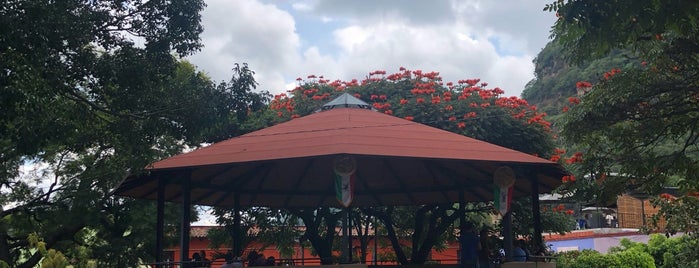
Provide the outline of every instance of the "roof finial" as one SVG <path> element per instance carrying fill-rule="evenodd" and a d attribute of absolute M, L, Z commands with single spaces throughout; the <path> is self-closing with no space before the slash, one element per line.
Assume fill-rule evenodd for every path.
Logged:
<path fill-rule="evenodd" d="M 375 110 L 372 106 L 361 100 L 347 93 L 343 93 L 343 94 L 339 96 L 331 101 L 325 104 L 316 112 L 339 108 L 355 108 Z"/>

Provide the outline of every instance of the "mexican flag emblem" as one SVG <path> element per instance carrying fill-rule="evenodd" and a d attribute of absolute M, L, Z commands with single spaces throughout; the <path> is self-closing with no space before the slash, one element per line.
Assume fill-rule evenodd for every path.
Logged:
<path fill-rule="evenodd" d="M 516 174 L 511 168 L 506 166 L 502 166 L 495 170 L 494 175 L 494 200 L 495 206 L 498 211 L 502 215 L 506 214 L 510 209 L 513 193 L 513 186 L 515 182 Z"/>
<path fill-rule="evenodd" d="M 355 179 L 356 163 L 355 159 L 351 156 L 347 155 L 343 155 L 336 158 L 333 163 L 333 167 L 335 175 L 335 183 L 336 197 L 340 204 L 345 207 L 349 207 L 353 199 L 354 191 L 354 183 Z"/>

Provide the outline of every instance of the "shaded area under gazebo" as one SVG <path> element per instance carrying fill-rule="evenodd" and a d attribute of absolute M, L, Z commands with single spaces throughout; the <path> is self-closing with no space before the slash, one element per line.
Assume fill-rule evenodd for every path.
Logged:
<path fill-rule="evenodd" d="M 164 201 L 182 203 L 184 208 L 192 204 L 234 208 L 239 221 L 240 207 L 341 207 L 336 196 L 337 157 L 352 159 L 354 180 L 352 207 L 407 205 L 439 204 L 494 201 L 494 172 L 502 167 L 512 168 L 515 176 L 513 191 L 515 197 L 532 196 L 535 225 L 535 242 L 541 243 L 538 193 L 551 191 L 560 185 L 560 179 L 566 172 L 561 166 L 548 160 L 446 131 L 370 110 L 368 105 L 346 93 L 323 107 L 319 112 L 156 162 L 148 166 L 145 173 L 127 178 L 114 192 L 119 195 L 158 200 L 158 259 L 162 250 L 162 209 Z M 183 209 L 181 240 L 182 257 L 188 255 L 189 210 Z"/>

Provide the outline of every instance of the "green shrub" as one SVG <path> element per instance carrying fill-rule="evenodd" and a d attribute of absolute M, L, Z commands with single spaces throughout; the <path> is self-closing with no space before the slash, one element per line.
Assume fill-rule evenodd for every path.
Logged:
<path fill-rule="evenodd" d="M 610 254 L 620 261 L 620 266 L 616 267 L 627 268 L 655 268 L 656 266 L 654 259 L 651 255 L 637 248 L 632 248 L 621 252 Z"/>
<path fill-rule="evenodd" d="M 617 267 L 621 267 L 622 263 L 620 259 L 614 254 L 602 254 L 596 251 L 592 250 L 583 250 L 580 255 L 575 261 L 571 263 L 570 268 L 600 268 Z"/>

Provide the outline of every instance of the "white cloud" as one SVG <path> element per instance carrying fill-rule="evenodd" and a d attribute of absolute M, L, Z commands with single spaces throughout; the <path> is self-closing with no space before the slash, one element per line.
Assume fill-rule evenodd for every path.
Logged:
<path fill-rule="evenodd" d="M 525 84 L 533 78 L 533 65 L 531 61 L 547 42 L 548 31 L 554 20 L 553 15 L 541 11 L 546 1 L 509 0 L 505 1 L 333 1 L 313 0 L 285 2 L 229 1 L 207 1 L 208 6 L 203 15 L 204 33 L 202 37 L 205 47 L 202 52 L 189 58 L 217 81 L 230 79 L 232 64 L 246 62 L 254 70 L 261 89 L 279 93 L 294 84 L 295 77 L 305 77 L 310 74 L 323 75 L 327 78 L 346 80 L 365 77 L 370 71 L 381 69 L 392 73 L 402 66 L 414 70 L 439 71 L 446 81 L 469 78 L 479 78 L 505 90 L 507 95 L 519 95 Z"/>

